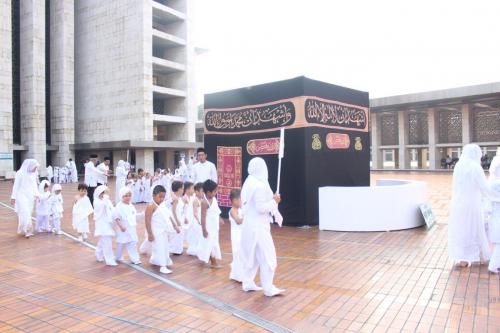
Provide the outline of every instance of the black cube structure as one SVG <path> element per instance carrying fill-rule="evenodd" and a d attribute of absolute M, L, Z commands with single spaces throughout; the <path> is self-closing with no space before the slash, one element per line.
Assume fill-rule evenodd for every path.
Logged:
<path fill-rule="evenodd" d="M 278 167 L 278 158 L 280 135 L 280 129 L 285 127 L 285 149 L 282 164 L 280 192 L 282 197 L 280 209 L 284 217 L 284 224 L 291 226 L 318 225 L 318 188 L 324 186 L 370 186 L 369 93 L 338 86 L 302 77 L 292 79 L 211 94 L 205 95 L 205 148 L 212 159 L 216 159 L 219 187 L 218 201 L 225 214 L 230 206 L 229 195 L 230 189 L 241 187 L 247 175 L 247 165 L 253 157 L 260 156 L 266 161 L 269 171 L 269 179 L 272 189 L 276 190 Z"/>

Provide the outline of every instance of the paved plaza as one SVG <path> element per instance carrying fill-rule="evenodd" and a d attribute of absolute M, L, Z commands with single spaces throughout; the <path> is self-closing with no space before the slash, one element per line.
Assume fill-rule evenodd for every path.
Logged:
<path fill-rule="evenodd" d="M 239 284 L 228 280 L 230 257 L 229 223 L 221 227 L 221 243 L 223 254 L 223 268 L 214 270 L 201 265 L 195 258 L 185 255 L 172 257 L 174 274 L 164 277 L 143 257 L 143 265 L 138 268 L 123 264 L 113 268 L 96 262 L 91 245 L 97 241 L 92 237 L 87 246 L 71 239 L 71 212 L 72 198 L 77 193 L 75 184 L 64 185 L 65 213 L 63 228 L 68 234 L 58 236 L 43 233 L 27 240 L 15 234 L 17 223 L 16 215 L 9 206 L 11 182 L 0 182 L 0 332 L 263 332 L 267 330 L 283 332 L 500 332 L 500 309 L 499 276 L 488 273 L 486 265 L 474 265 L 470 268 L 455 268 L 447 255 L 447 219 L 451 188 L 451 173 L 372 173 L 372 180 L 383 178 L 427 180 L 429 187 L 429 200 L 438 219 L 437 225 L 429 231 L 422 228 L 403 231 L 358 233 L 320 232 L 317 227 L 308 228 L 272 227 L 278 255 L 278 267 L 275 280 L 276 286 L 288 289 L 283 297 L 267 298 L 261 293 L 243 293 Z M 143 223 L 139 223 L 138 235 L 144 235 Z"/>

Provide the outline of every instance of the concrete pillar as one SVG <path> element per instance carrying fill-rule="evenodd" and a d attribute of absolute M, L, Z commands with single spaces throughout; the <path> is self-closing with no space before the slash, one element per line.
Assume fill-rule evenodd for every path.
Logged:
<path fill-rule="evenodd" d="M 154 171 L 154 150 L 150 149 L 137 149 L 136 152 L 136 171 L 140 168 L 146 171 L 146 172 L 150 172 Z"/>
<path fill-rule="evenodd" d="M 408 139 L 409 135 L 407 115 L 405 111 L 398 111 L 398 131 L 399 141 L 398 154 L 398 158 L 399 164 L 398 162 L 399 169 L 410 169 L 410 155 L 406 147 L 408 143 Z"/>
<path fill-rule="evenodd" d="M 371 145 L 372 165 L 372 169 L 383 169 L 383 161 L 382 150 L 379 148 L 381 140 L 380 121 L 379 116 L 375 113 L 370 113 L 371 121 Z"/>
<path fill-rule="evenodd" d="M 69 158 L 74 158 L 74 153 L 69 149 L 69 145 L 74 143 L 75 130 L 74 125 L 74 11 L 74 0 L 59 0 L 50 2 L 50 32 L 51 36 L 50 51 L 50 88 L 51 134 L 52 144 L 58 146 L 58 150 L 52 154 L 53 165 L 64 165 Z"/>
<path fill-rule="evenodd" d="M 0 159 L 0 176 L 5 177 L 14 170 L 12 155 L 13 151 L 12 107 L 12 47 L 11 14 L 11 0 L 0 0 L 0 33 L 0 66 L 0 152 L 3 156 Z"/>
<path fill-rule="evenodd" d="M 440 168 L 440 162 L 441 156 L 440 158 L 439 149 L 435 146 L 438 142 L 438 128 L 436 120 L 436 113 L 434 108 L 428 108 L 427 111 L 428 117 L 427 115 L 428 123 L 428 133 L 429 155 L 429 169 L 434 170 Z"/>
<path fill-rule="evenodd" d="M 185 137 L 188 142 L 196 142 L 196 131 L 197 111 L 198 107 L 196 89 L 196 56 L 195 51 L 194 28 L 193 24 L 194 20 L 194 15 L 195 5 L 194 1 L 188 1 L 185 2 L 186 10 L 186 58 L 186 63 L 187 67 L 186 74 L 186 81 L 187 95 L 185 103 L 186 111 L 186 116 L 188 121 L 185 128 L 186 133 Z"/>
<path fill-rule="evenodd" d="M 35 158 L 40 164 L 40 175 L 44 176 L 46 172 L 46 137 L 45 114 L 45 1 L 30 0 L 20 1 L 20 67 L 21 111 L 21 128 L 22 144 L 29 149 L 23 153 L 22 158 Z"/>
<path fill-rule="evenodd" d="M 463 145 L 465 145 L 471 143 L 471 133 L 472 135 L 471 129 L 470 122 L 471 124 L 470 105 L 468 104 L 463 104 L 462 107 L 462 141 Z"/>

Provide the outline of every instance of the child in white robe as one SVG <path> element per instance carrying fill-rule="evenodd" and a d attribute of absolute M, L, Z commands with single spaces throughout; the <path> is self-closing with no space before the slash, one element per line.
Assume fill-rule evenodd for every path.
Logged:
<path fill-rule="evenodd" d="M 198 184 L 195 186 L 190 182 L 185 182 L 185 191 L 189 201 L 187 208 L 187 215 L 189 222 L 189 227 L 186 232 L 186 239 L 188 243 L 187 254 L 193 256 L 197 256 L 199 248 L 199 244 L 202 236 L 200 218 L 201 203 L 200 199 L 203 198 L 203 192 L 202 183 Z"/>
<path fill-rule="evenodd" d="M 52 188 L 52 195 L 50 199 L 50 204 L 52 223 L 52 232 L 59 235 L 62 234 L 61 229 L 61 220 L 63 216 L 64 209 L 63 207 L 63 203 L 62 188 L 60 184 L 55 184 Z"/>
<path fill-rule="evenodd" d="M 489 235 L 490 240 L 494 245 L 494 249 L 490 259 L 488 268 L 490 272 L 497 273 L 500 268 L 500 156 L 495 156 L 491 163 L 489 171 L 490 175 L 489 180 L 489 187 L 491 194 L 496 196 L 491 198 L 491 203 L 489 217 Z"/>
<path fill-rule="evenodd" d="M 211 180 L 208 180 L 203 183 L 204 197 L 201 204 L 201 221 L 203 236 L 200 243 L 198 254 L 199 260 L 210 264 L 212 268 L 219 268 L 217 261 L 221 259 L 221 252 L 219 242 L 219 226 L 222 222 L 220 216 L 221 211 L 216 200 L 217 188 L 217 183 Z"/>
<path fill-rule="evenodd" d="M 44 232 L 51 232 L 50 221 L 50 203 L 49 201 L 51 196 L 50 187 L 50 182 L 47 180 L 43 180 L 39 186 L 39 194 L 40 192 L 39 200 L 37 204 L 36 213 L 36 224 L 35 231 L 39 233 Z"/>
<path fill-rule="evenodd" d="M 183 253 L 184 233 L 184 228 L 183 226 L 186 222 L 186 218 L 185 211 L 186 205 L 185 200 L 183 197 L 183 192 L 184 190 L 183 183 L 179 181 L 174 181 L 172 184 L 172 213 L 176 224 L 180 230 L 180 232 L 171 233 L 170 238 L 170 251 L 171 253 L 179 255 Z"/>
<path fill-rule="evenodd" d="M 153 190 L 153 201 L 147 206 L 145 214 L 145 221 L 147 241 L 151 243 L 151 249 L 150 264 L 160 267 L 160 272 L 164 274 L 169 274 L 173 272 L 166 267 L 173 264 L 170 258 L 169 238 L 169 234 L 180 232 L 180 230 L 174 221 L 172 214 L 164 201 L 166 193 L 166 189 L 162 185 L 157 185 Z"/>
<path fill-rule="evenodd" d="M 116 241 L 117 245 L 116 258 L 118 260 L 122 260 L 123 250 L 126 248 L 130 259 L 133 264 L 141 264 L 137 248 L 138 239 L 136 227 L 137 223 L 137 213 L 135 207 L 131 202 L 132 198 L 132 194 L 131 189 L 127 187 L 123 187 L 119 193 L 121 200 L 116 206 L 113 213 L 113 219 L 116 223 Z"/>
<path fill-rule="evenodd" d="M 243 218 L 242 219 L 241 198 L 241 191 L 238 189 L 233 189 L 230 193 L 230 198 L 232 206 L 229 212 L 229 219 L 231 227 L 231 237 L 232 257 L 233 257 L 231 265 L 230 279 L 240 282 L 242 282 L 243 269 L 240 256 L 239 256 L 241 237 Z"/>
<path fill-rule="evenodd" d="M 112 240 L 115 234 L 113 227 L 113 213 L 114 207 L 109 197 L 107 185 L 100 185 L 95 189 L 94 196 L 94 215 L 95 229 L 94 236 L 99 237 L 95 253 L 97 261 L 102 262 L 104 261 L 108 266 L 115 266 L 117 265 L 112 245 Z"/>
<path fill-rule="evenodd" d="M 133 203 L 136 204 L 145 202 L 145 186 L 144 173 L 143 169 L 138 169 L 138 172 L 135 184 L 133 196 Z"/>
<path fill-rule="evenodd" d="M 90 231 L 89 226 L 89 217 L 93 212 L 93 208 L 89 199 L 87 195 L 87 191 L 88 187 L 84 184 L 79 184 L 78 187 L 79 194 L 75 197 L 75 201 L 73 206 L 72 215 L 72 225 L 75 230 L 79 233 L 79 241 L 82 241 L 86 240 Z"/>
<path fill-rule="evenodd" d="M 145 190 L 144 191 L 144 202 L 147 203 L 151 203 L 152 201 L 152 178 L 150 173 L 146 173 L 144 177 L 144 186 Z"/>

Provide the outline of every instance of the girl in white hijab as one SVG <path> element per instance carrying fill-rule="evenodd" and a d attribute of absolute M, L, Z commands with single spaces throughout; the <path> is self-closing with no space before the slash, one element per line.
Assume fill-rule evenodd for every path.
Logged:
<path fill-rule="evenodd" d="M 39 198 L 36 209 L 36 225 L 35 230 L 37 233 L 46 232 L 51 232 L 52 229 L 50 225 L 50 199 L 51 195 L 50 188 L 50 182 L 47 180 L 43 180 L 40 184 L 38 189 L 39 191 Z"/>
<path fill-rule="evenodd" d="M 271 233 L 272 214 L 277 215 L 278 204 L 281 200 L 279 194 L 274 195 L 268 182 L 268 171 L 265 161 L 258 157 L 251 160 L 248 167 L 248 171 L 249 175 L 245 181 L 242 188 L 241 198 L 243 206 L 243 214 L 245 218 L 242 229 L 240 254 L 243 266 L 243 276 L 242 287 L 244 291 L 257 291 L 263 289 L 266 296 L 275 296 L 285 291 L 274 286 L 273 281 L 275 270 L 277 266 L 276 252 Z M 262 284 L 262 288 L 258 287 L 254 281 L 258 269 L 260 269 L 260 279 Z"/>
<path fill-rule="evenodd" d="M 488 269 L 494 273 L 498 273 L 500 266 L 500 156 L 495 156 L 490 166 L 489 171 L 490 174 L 489 179 L 489 187 L 491 192 L 497 196 L 491 199 L 491 208 L 489 219 L 489 230 L 490 240 L 495 246 L 491 257 Z"/>
<path fill-rule="evenodd" d="M 113 210 L 114 208 L 107 192 L 109 188 L 105 185 L 99 185 L 94 192 L 94 211 L 95 231 L 94 235 L 99 238 L 95 253 L 97 261 L 101 262 L 105 261 L 106 265 L 111 266 L 117 266 L 112 246 L 112 238 L 114 237 L 115 233 L 113 229 Z"/>
<path fill-rule="evenodd" d="M 450 218 L 448 228 L 448 248 L 450 257 L 461 264 L 461 266 L 470 266 L 472 262 L 477 262 L 481 260 L 487 261 L 490 256 L 490 251 L 483 220 L 482 205 L 482 198 L 488 196 L 489 191 L 485 175 L 480 163 L 482 154 L 479 146 L 472 144 L 468 144 L 464 148 L 461 156 L 454 169 L 453 178 L 453 192 L 451 206 Z"/>
<path fill-rule="evenodd" d="M 125 248 L 126 248 L 130 259 L 133 264 L 139 264 L 141 263 L 137 247 L 138 238 L 136 229 L 137 225 L 137 212 L 133 204 L 131 203 L 132 199 L 132 193 L 131 189 L 125 186 L 120 189 L 119 193 L 121 200 L 117 204 L 113 212 L 113 219 L 116 224 L 116 241 L 117 245 L 116 258 L 118 260 L 122 260 L 122 255 Z"/>
<path fill-rule="evenodd" d="M 115 202 L 117 203 L 121 201 L 121 198 L 119 197 L 119 193 L 122 187 L 124 187 L 128 173 L 127 169 L 126 168 L 126 162 L 122 160 L 119 160 L 117 166 L 115 170 L 116 181 L 115 192 Z"/>
<path fill-rule="evenodd" d="M 40 196 L 37 187 L 37 170 L 39 166 L 38 162 L 34 159 L 26 159 L 23 163 L 21 167 L 16 173 L 11 196 L 11 204 L 15 206 L 15 210 L 18 215 L 18 234 L 24 234 L 26 238 L 28 238 L 33 235 L 32 213 L 34 208 L 35 200 Z"/>

